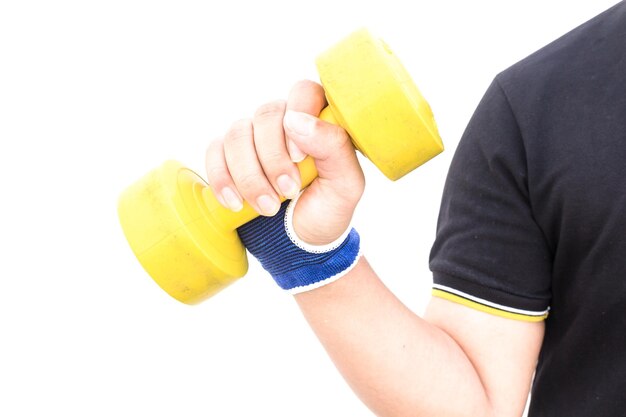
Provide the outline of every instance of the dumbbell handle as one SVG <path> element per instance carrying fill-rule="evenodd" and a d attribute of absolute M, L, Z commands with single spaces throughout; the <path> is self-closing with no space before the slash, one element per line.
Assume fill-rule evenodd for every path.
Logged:
<path fill-rule="evenodd" d="M 225 208 L 218 203 L 210 188 L 206 187 L 203 191 L 203 198 L 207 207 L 211 211 L 212 215 L 221 227 L 225 230 L 234 230 L 260 215 L 244 200 L 243 208 L 236 213 Z M 314 162 L 312 157 L 308 156 L 305 159 L 297 164 L 300 173 L 302 188 L 303 189 L 310 185 L 318 175 Z M 338 124 L 329 105 L 322 110 L 319 116 L 320 119 L 333 124 Z M 281 197 L 281 201 L 286 200 Z"/>

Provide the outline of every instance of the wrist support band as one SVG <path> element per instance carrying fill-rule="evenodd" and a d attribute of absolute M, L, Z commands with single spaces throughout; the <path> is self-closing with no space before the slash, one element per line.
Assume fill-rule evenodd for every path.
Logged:
<path fill-rule="evenodd" d="M 276 215 L 272 217 L 260 216 L 238 228 L 238 233 L 244 245 L 252 255 L 258 259 L 265 270 L 268 271 L 281 288 L 292 294 L 308 291 L 335 281 L 343 276 L 355 266 L 360 256 L 360 237 L 354 228 L 350 228 L 334 242 L 321 246 L 310 245 L 298 238 L 293 228 L 293 210 L 298 198 L 291 201 L 285 201 Z"/>

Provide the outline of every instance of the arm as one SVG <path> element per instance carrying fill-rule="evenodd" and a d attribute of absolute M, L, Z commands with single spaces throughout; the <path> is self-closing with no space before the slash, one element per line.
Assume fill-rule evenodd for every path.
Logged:
<path fill-rule="evenodd" d="M 442 299 L 432 298 L 423 319 L 406 308 L 381 282 L 364 258 L 356 268 L 335 283 L 295 296 L 299 306 L 338 369 L 362 401 L 380 416 L 520 416 L 524 408 L 543 335 L 543 323 L 526 323 L 489 315 Z"/>
<path fill-rule="evenodd" d="M 493 316 L 439 299 L 432 299 L 424 320 L 411 312 L 385 287 L 362 257 L 353 269 L 339 280 L 318 289 L 296 295 L 298 304 L 339 370 L 354 390 L 369 407 L 381 416 L 518 416 L 522 413 L 543 335 L 543 324 L 518 322 Z M 221 196 L 225 206 L 236 209 L 244 199 L 263 215 L 274 215 L 279 208 L 278 197 L 293 197 L 293 189 L 284 180 L 286 175 L 299 185 L 298 171 L 293 162 L 308 154 L 314 158 L 319 177 L 304 191 L 294 208 L 293 227 L 300 239 L 310 244 L 323 244 L 335 241 L 346 229 L 364 188 L 363 175 L 346 132 L 306 114 L 317 115 L 325 103 L 323 91 L 319 85 L 307 82 L 296 85 L 287 102 L 274 102 L 259 108 L 253 119 L 236 122 L 222 140 L 213 143 L 207 153 L 207 177 L 216 195 Z M 285 114 L 286 108 L 299 112 Z"/>

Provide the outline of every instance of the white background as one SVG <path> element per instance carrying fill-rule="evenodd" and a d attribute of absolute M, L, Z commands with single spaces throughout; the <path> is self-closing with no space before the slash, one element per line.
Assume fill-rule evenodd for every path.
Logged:
<path fill-rule="evenodd" d="M 136 262 L 118 226 L 115 203 L 121 190 L 166 159 L 174 158 L 203 173 L 205 148 L 210 139 L 223 133 L 233 120 L 251 115 L 257 105 L 284 96 L 298 78 L 316 78 L 314 56 L 362 25 L 384 39 L 402 60 L 434 110 L 447 151 L 396 184 L 389 182 L 366 161 L 367 191 L 355 219 L 368 258 L 388 286 L 417 313 L 423 310 L 431 288 L 428 260 L 446 170 L 465 125 L 493 75 L 613 4 L 616 0 L 436 1 L 258 1 L 5 1 L 0 4 L 0 273 L 0 416 L 250 416 L 371 416 L 346 386 L 307 327 L 292 299 L 278 290 L 272 280 L 253 261 L 248 276 L 199 306 L 189 307 L 172 300 L 155 285 Z"/>

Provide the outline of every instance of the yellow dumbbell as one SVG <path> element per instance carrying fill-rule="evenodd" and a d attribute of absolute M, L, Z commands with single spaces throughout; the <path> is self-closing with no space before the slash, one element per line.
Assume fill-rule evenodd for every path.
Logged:
<path fill-rule="evenodd" d="M 246 252 L 237 234 L 237 228 L 259 215 L 247 203 L 240 212 L 234 213 L 220 205 L 202 178 L 176 161 L 167 161 L 160 167 L 150 172 L 123 192 L 119 200 L 118 211 L 120 221 L 128 242 L 143 267 L 162 289 L 179 301 L 190 304 L 196 303 L 211 296 L 245 274 L 248 268 Z M 373 37 L 364 29 L 354 33 L 318 57 L 316 61 L 321 82 L 325 90 L 329 106 L 322 111 L 320 118 L 343 127 L 350 135 L 356 148 L 375 164 L 389 179 L 396 180 L 441 152 L 443 146 L 430 108 L 399 61 L 382 41 Z M 298 164 L 303 186 L 309 185 L 317 175 L 312 159 L 308 158 Z"/>

